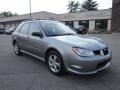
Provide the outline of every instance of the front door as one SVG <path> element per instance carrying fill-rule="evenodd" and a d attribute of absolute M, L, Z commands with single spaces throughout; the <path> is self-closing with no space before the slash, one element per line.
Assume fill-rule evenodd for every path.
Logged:
<path fill-rule="evenodd" d="M 29 48 L 29 52 L 38 56 L 42 57 L 43 55 L 43 51 L 42 53 L 43 49 L 43 44 L 44 46 L 43 38 L 41 38 L 37 36 L 32 36 L 33 31 L 34 32 L 38 32 L 41 33 L 40 27 L 38 23 L 34 22 L 33 22 L 31 23 L 30 24 L 29 31 L 28 32 L 29 38 L 28 42 Z"/>

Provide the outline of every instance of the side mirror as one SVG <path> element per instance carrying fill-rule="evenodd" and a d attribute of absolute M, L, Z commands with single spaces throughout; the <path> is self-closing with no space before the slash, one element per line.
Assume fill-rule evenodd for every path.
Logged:
<path fill-rule="evenodd" d="M 44 35 L 39 32 L 34 32 L 33 31 L 32 36 L 34 36 L 42 38 L 43 36 Z"/>

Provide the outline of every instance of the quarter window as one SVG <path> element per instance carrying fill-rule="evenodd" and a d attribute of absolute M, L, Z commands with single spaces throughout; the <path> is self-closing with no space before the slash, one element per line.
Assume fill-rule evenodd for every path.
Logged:
<path fill-rule="evenodd" d="M 40 32 L 40 29 L 38 24 L 36 23 L 31 23 L 29 29 L 28 34 L 31 35 L 32 35 L 33 32 Z"/>
<path fill-rule="evenodd" d="M 23 34 L 27 34 L 29 26 L 29 23 L 25 23 L 27 24 L 23 24 L 23 25 L 19 32 Z"/>

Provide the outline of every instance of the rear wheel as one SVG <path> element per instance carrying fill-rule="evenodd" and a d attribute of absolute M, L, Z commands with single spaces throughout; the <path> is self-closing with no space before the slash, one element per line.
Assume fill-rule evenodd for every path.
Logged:
<path fill-rule="evenodd" d="M 21 55 L 23 53 L 20 51 L 20 47 L 19 47 L 17 42 L 15 42 L 13 46 L 14 46 L 14 51 L 16 55 Z"/>
<path fill-rule="evenodd" d="M 47 61 L 48 67 L 53 74 L 58 75 L 62 75 L 66 72 L 65 71 L 63 60 L 61 56 L 58 52 L 54 51 L 50 51 L 47 56 Z"/>

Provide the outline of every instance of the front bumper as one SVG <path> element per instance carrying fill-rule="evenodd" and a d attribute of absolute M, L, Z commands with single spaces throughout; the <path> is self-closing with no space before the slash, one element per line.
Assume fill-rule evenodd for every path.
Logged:
<path fill-rule="evenodd" d="M 79 74 L 93 74 L 105 69 L 110 66 L 111 62 L 112 55 L 111 52 L 107 55 L 103 56 L 98 56 L 86 57 L 74 56 L 74 58 L 71 57 L 71 59 L 70 57 L 68 62 L 70 64 L 67 66 L 67 70 L 74 73 Z"/>
<path fill-rule="evenodd" d="M 109 62 L 104 66 L 93 71 L 85 72 L 77 70 L 76 70 L 69 68 L 68 71 L 78 74 L 85 74 L 83 75 L 88 74 L 86 75 L 90 74 L 94 74 L 98 72 L 107 68 L 111 63 L 111 61 Z M 77 68 L 77 67 L 76 66 L 76 68 Z"/>

